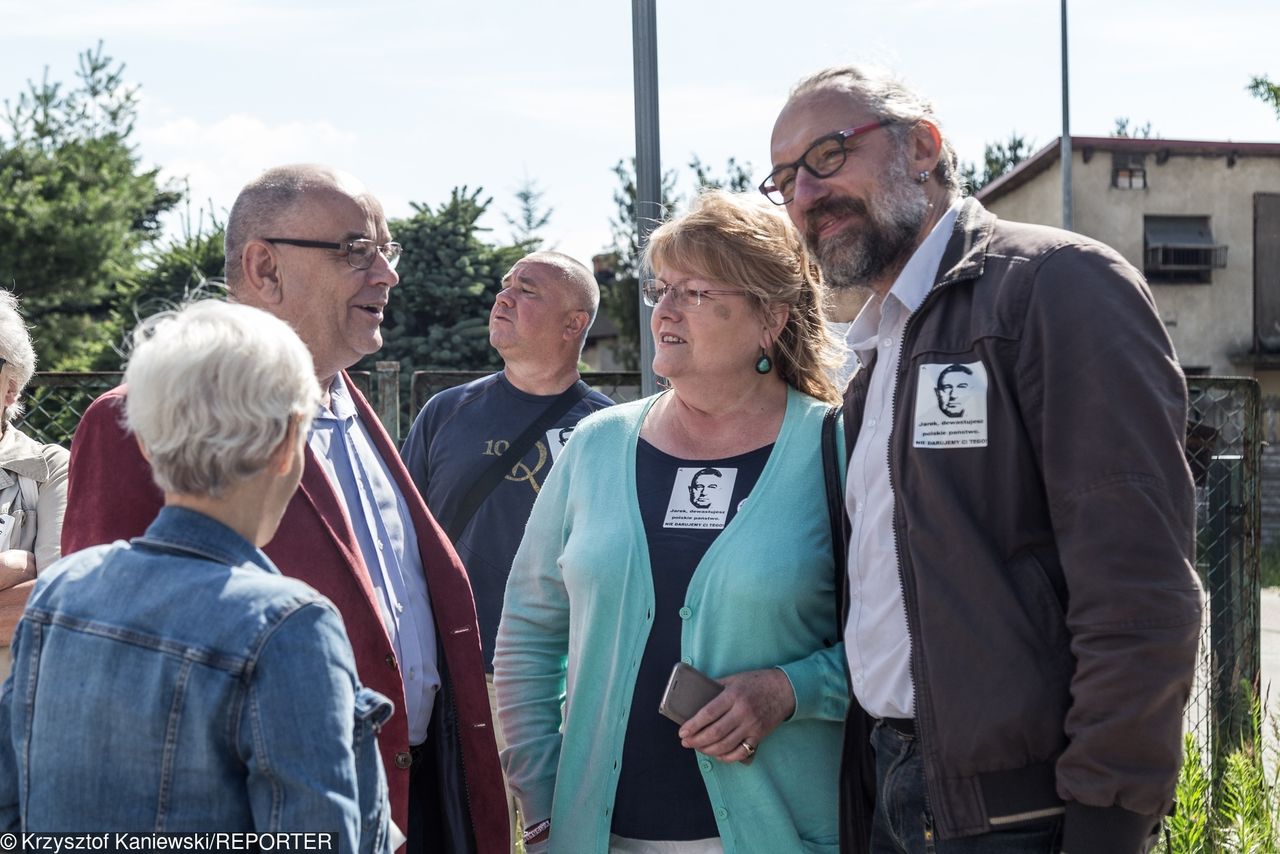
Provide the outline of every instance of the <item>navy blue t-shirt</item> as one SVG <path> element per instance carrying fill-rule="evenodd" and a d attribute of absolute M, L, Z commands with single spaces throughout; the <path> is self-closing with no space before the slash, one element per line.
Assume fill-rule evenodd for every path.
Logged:
<path fill-rule="evenodd" d="M 400 451 L 406 467 L 434 517 L 443 523 L 454 515 L 473 483 L 546 408 L 558 395 L 530 395 L 512 386 L 502 371 L 467 384 L 442 391 L 431 398 L 419 414 Z M 454 546 L 469 576 L 475 600 L 481 642 L 487 671 L 492 672 L 494 648 L 507 579 L 535 499 L 557 455 L 581 418 L 613 403 L 609 398 L 592 390 L 549 429 L 499 483 L 480 506 Z"/>
<path fill-rule="evenodd" d="M 640 439 L 637 449 L 637 495 L 649 549 L 655 598 L 653 624 L 639 668 L 625 739 L 611 830 L 621 837 L 650 840 L 692 840 L 719 836 L 696 753 L 680 745 L 677 725 L 656 711 L 672 669 L 681 656 L 682 619 L 680 615 L 691 579 L 707 550 L 749 496 L 771 454 L 773 444 L 728 459 L 692 461 L 672 457 Z"/>

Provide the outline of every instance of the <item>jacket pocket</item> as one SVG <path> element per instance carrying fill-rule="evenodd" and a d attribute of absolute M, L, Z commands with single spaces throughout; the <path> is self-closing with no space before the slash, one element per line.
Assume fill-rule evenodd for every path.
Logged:
<path fill-rule="evenodd" d="M 1044 644 L 1044 662 L 1058 672 L 1071 672 L 1074 668 L 1074 662 L 1070 649 L 1070 635 L 1066 622 L 1066 594 L 1061 572 L 1054 561 L 1047 566 L 1032 550 L 1025 550 L 1014 557 L 1008 567 L 1010 580 L 1030 625 L 1037 627 Z M 1056 576 L 1050 576 L 1050 570 L 1057 570 Z M 1060 584 L 1054 583 L 1056 577 Z"/>

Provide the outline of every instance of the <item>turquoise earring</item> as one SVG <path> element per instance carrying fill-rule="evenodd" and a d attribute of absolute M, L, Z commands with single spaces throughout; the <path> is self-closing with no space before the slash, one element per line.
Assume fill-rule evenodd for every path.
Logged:
<path fill-rule="evenodd" d="M 772 362 L 767 353 L 762 352 L 760 357 L 755 364 L 755 370 L 758 374 L 763 375 L 768 374 L 772 368 Z"/>

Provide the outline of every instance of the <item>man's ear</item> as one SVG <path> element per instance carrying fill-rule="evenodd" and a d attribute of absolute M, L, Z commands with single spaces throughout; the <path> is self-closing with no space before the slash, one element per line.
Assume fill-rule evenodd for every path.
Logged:
<path fill-rule="evenodd" d="M 241 255 L 242 280 L 246 291 L 250 297 L 244 301 L 250 304 L 265 305 L 279 304 L 283 298 L 281 273 L 276 252 L 272 246 L 264 241 L 254 239 L 248 242 Z"/>
<path fill-rule="evenodd" d="M 8 379 L 3 398 L 3 408 L 6 410 L 15 405 L 17 401 L 19 393 L 17 381 L 14 379 Z"/>
<path fill-rule="evenodd" d="M 565 325 L 564 339 L 568 341 L 577 341 L 587 328 L 590 322 L 590 314 L 584 310 L 573 310 L 568 313 Z"/>
<path fill-rule="evenodd" d="M 911 129 L 908 136 L 907 153 L 909 160 L 910 176 L 914 176 L 923 171 L 934 172 L 941 156 L 942 148 L 941 134 L 936 125 L 925 119 L 920 119 Z"/>

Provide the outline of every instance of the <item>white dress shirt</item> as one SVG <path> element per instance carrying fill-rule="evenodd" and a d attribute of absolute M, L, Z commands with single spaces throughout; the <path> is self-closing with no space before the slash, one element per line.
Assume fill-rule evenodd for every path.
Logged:
<path fill-rule="evenodd" d="M 902 348 L 902 334 L 908 318 L 921 305 L 933 284 L 960 205 L 958 200 L 946 212 L 908 262 L 885 297 L 872 296 L 849 328 L 848 339 L 863 365 L 876 353 L 862 423 L 849 461 L 845 499 L 852 526 L 848 558 L 850 608 L 845 629 L 846 645 L 853 691 L 861 706 L 875 717 L 915 718 L 914 689 L 910 667 L 910 645 L 893 524 L 894 503 L 888 468 L 889 443 L 893 422 L 893 401 Z"/>

